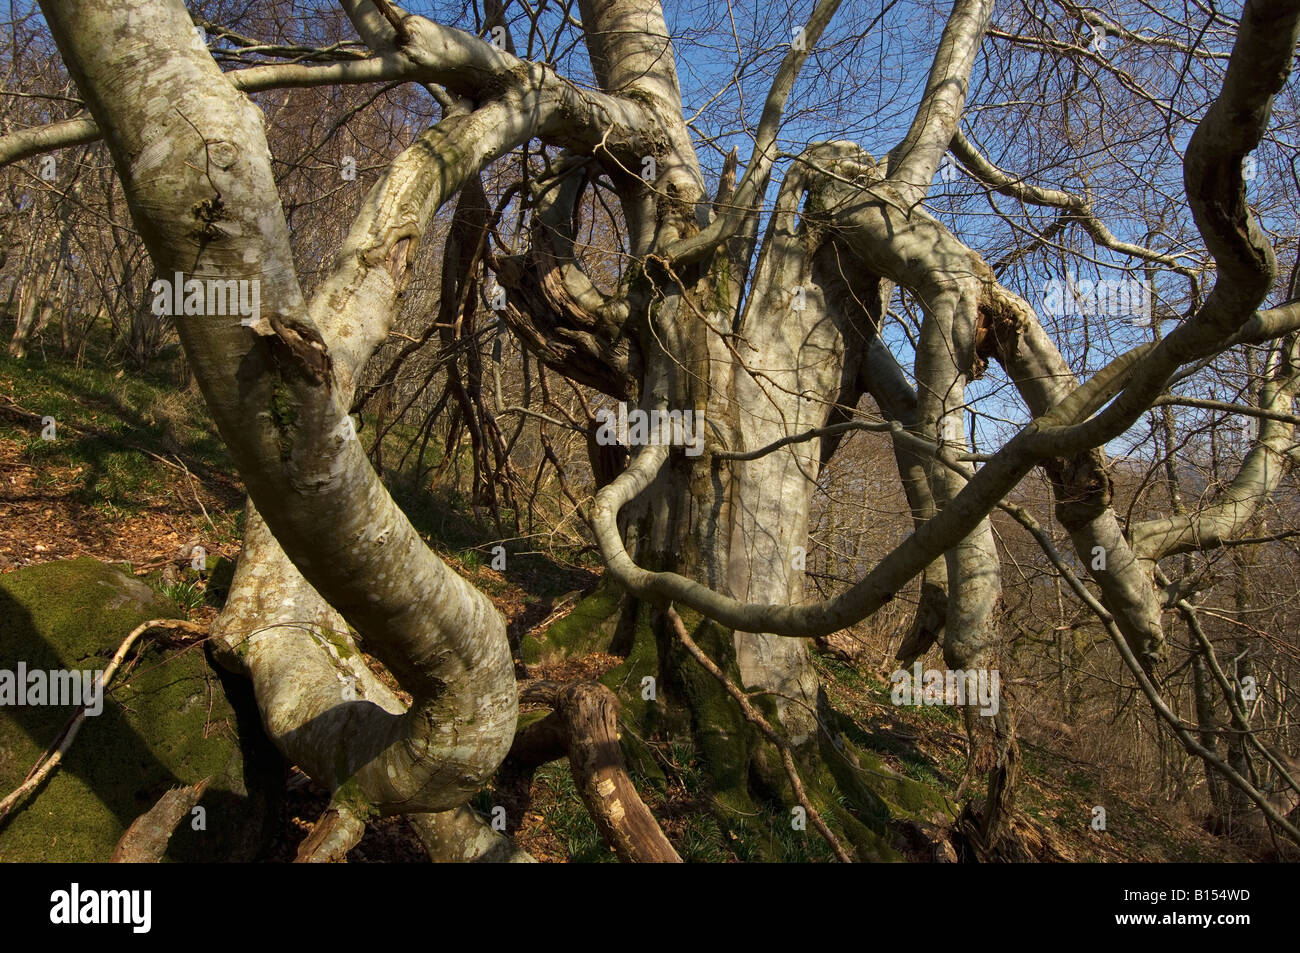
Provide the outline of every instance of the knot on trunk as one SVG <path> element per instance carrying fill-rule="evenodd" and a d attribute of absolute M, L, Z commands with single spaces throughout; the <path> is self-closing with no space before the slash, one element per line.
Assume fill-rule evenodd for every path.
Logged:
<path fill-rule="evenodd" d="M 1113 483 L 1103 465 L 1100 450 L 1094 449 L 1070 458 L 1051 458 L 1043 462 L 1043 468 L 1052 484 L 1057 498 L 1055 512 L 1058 519 L 1067 530 L 1075 532 L 1099 517 L 1110 507 L 1113 496 Z"/>

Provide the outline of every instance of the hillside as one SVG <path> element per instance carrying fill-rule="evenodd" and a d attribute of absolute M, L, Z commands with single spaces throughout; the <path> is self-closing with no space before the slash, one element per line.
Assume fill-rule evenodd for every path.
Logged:
<path fill-rule="evenodd" d="M 177 387 L 174 367 L 144 373 L 74 365 L 33 354 L 24 362 L 0 357 L 0 572 L 82 556 L 122 565 L 179 604 L 195 622 L 211 622 L 222 600 L 221 577 L 239 552 L 243 501 L 241 486 L 195 390 Z M 1245 855 L 1202 830 L 1174 804 L 1152 802 L 1140 792 L 1125 790 L 1113 773 L 1072 753 L 1068 733 L 1027 722 L 1020 727 L 1025 768 L 1017 801 L 1027 826 L 1048 856 L 1083 862 L 1243 860 Z M 451 489 L 413 490 L 399 471 L 386 475 L 413 522 L 433 547 L 490 596 L 507 618 L 516 651 L 526 639 L 544 642 L 547 627 L 561 620 L 600 580 L 589 553 L 569 553 L 562 559 L 521 551 L 500 574 L 487 565 L 499 532 Z M 890 783 L 927 807 L 954 814 L 964 766 L 960 722 L 945 708 L 899 708 L 890 703 L 889 661 L 870 647 L 854 664 L 831 654 L 819 656 L 817 668 L 835 708 L 852 719 L 851 742 L 878 760 L 864 769 L 908 780 Z M 772 810 L 767 844 L 726 835 L 706 801 L 705 778 L 688 748 L 650 741 L 651 760 L 633 767 L 633 779 L 685 860 L 727 862 L 777 854 L 787 860 L 828 860 L 829 851 L 814 835 L 792 832 L 785 814 Z M 554 762 L 538 771 L 516 840 L 540 861 L 566 862 L 614 860 L 578 798 L 566 762 Z M 326 793 L 297 771 L 289 776 L 281 832 L 267 859 L 287 861 L 326 802 Z M 362 861 L 423 859 L 418 841 L 400 818 L 376 823 L 348 859 Z M 543 665 L 516 660 L 521 680 L 599 678 L 623 662 L 599 653 Z M 186 557 L 197 544 L 208 552 L 211 572 L 189 570 Z M 1092 807 L 1107 805 L 1107 831 L 1091 831 Z M 42 439 L 43 418 L 55 421 L 55 439 Z M 404 434 L 392 432 L 394 447 Z"/>

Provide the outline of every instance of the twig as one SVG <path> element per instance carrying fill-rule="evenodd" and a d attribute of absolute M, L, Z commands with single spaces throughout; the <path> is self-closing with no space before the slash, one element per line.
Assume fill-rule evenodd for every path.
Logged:
<path fill-rule="evenodd" d="M 191 490 L 196 502 L 209 525 L 215 533 L 219 534 L 218 530 L 203 504 L 197 491 L 197 482 L 183 462 L 177 455 L 173 454 L 173 458 L 181 467 L 186 476 L 189 478 Z"/>

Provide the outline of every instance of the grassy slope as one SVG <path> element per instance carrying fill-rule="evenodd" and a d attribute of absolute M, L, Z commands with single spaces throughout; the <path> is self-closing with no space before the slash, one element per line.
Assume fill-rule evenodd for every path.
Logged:
<path fill-rule="evenodd" d="M 213 615 L 220 595 L 206 591 L 208 579 L 180 568 L 159 575 L 183 547 L 200 542 L 210 553 L 232 557 L 238 553 L 243 502 L 240 484 L 196 392 L 179 389 L 170 370 L 146 374 L 72 365 L 35 354 L 23 363 L 0 357 L 0 570 L 82 555 L 130 565 L 201 617 Z M 1236 853 L 1168 810 L 1107 786 L 1103 768 L 1074 760 L 1050 745 L 1027 743 L 1019 806 L 1056 836 L 1058 849 L 1079 861 L 1239 859 Z M 490 549 L 500 535 L 452 492 L 418 492 L 401 473 L 389 480 L 414 523 L 434 547 L 491 596 L 510 620 L 514 644 L 570 605 L 573 590 L 592 588 L 598 577 L 573 556 L 563 564 L 539 555 L 512 555 L 505 573 L 489 569 Z M 818 662 L 832 702 L 858 726 L 853 742 L 880 759 L 878 765 L 921 783 L 934 801 L 955 800 L 962 770 L 960 725 L 943 709 L 899 709 L 889 703 L 888 683 L 881 675 L 826 658 Z M 790 831 L 788 812 L 771 808 L 768 846 L 727 839 L 703 803 L 703 773 L 686 748 L 656 745 L 658 771 L 637 777 L 647 801 L 686 860 L 743 861 L 774 845 L 789 859 L 825 860 L 829 853 L 813 832 Z M 532 805 L 516 835 L 524 846 L 544 860 L 604 861 L 612 859 L 577 797 L 566 765 L 555 762 L 537 773 Z M 396 819 L 366 837 L 353 859 L 413 859 L 418 856 L 405 825 Z M 286 818 L 282 854 L 289 858 L 305 823 L 323 803 L 323 794 L 299 776 L 290 786 L 297 812 Z M 618 660 L 594 657 L 546 667 L 532 666 L 527 674 L 560 679 L 598 676 Z M 1089 828 L 1093 805 L 1106 805 L 1109 831 L 1100 835 Z M 406 433 L 391 433 L 385 459 L 396 462 Z M 56 440 L 41 440 L 42 417 L 56 420 Z M 481 808 L 491 809 L 491 791 L 480 796 Z"/>

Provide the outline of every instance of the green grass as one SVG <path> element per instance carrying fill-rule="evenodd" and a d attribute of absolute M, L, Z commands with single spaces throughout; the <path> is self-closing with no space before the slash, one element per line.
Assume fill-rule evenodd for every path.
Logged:
<path fill-rule="evenodd" d="M 158 589 L 163 595 L 188 612 L 202 607 L 205 603 L 205 589 L 200 580 L 196 579 L 186 579 L 163 585 Z"/>
<path fill-rule="evenodd" d="M 534 778 L 534 800 L 545 800 L 547 821 L 551 829 L 565 844 L 571 862 L 617 862 L 617 858 L 606 844 L 577 792 L 567 761 L 550 762 L 538 770 Z"/>
<path fill-rule="evenodd" d="M 198 394 L 176 387 L 174 374 L 159 371 L 125 373 L 110 367 L 87 364 L 80 367 L 59 360 L 43 359 L 38 352 L 21 361 L 0 355 L 0 383 L 11 402 L 0 415 L 0 436 L 19 443 L 24 460 L 35 466 L 34 487 L 40 491 L 73 481 L 73 501 L 102 509 L 107 520 L 146 509 L 178 481 L 186 481 L 182 465 L 212 490 L 214 482 L 229 488 L 234 468 Z M 54 418 L 54 440 L 42 439 L 43 418 Z"/>

